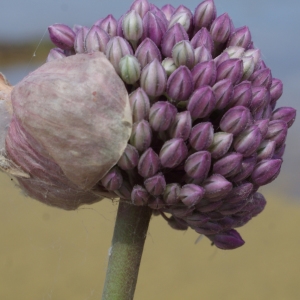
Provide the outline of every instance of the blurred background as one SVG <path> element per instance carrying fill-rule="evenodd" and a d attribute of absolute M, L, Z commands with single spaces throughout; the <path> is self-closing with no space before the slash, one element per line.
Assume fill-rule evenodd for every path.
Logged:
<path fill-rule="evenodd" d="M 299 158 L 300 140 L 299 136 L 300 122 L 298 118 L 289 132 L 282 170 L 276 181 L 260 190 L 269 201 L 263 213 L 239 230 L 246 243 L 243 247 L 232 251 L 223 251 L 211 246 L 206 238 L 195 244 L 198 235 L 194 231 L 180 232 L 171 229 L 161 217 L 154 217 L 151 221 L 142 261 L 135 299 L 192 299 L 300 299 L 300 236 L 299 232 L 300 222 L 300 170 Z M 26 299 L 35 300 L 62 299 L 85 300 L 100 299 L 104 280 L 117 206 L 107 200 L 69 212 L 49 207 L 26 197 L 17 189 L 9 177 L 0 173 L 0 240 L 0 299 Z M 47 27 L 53 23 L 78 24 L 90 26 L 97 20 L 111 13 L 117 18 L 127 11 L 133 1 L 67 0 L 44 1 L 28 0 L 2 0 L 0 7 L 0 72 L 4 73 L 12 86 L 44 62 L 52 45 L 48 37 Z M 263 58 L 272 71 L 273 77 L 280 78 L 284 84 L 284 93 L 280 100 L 280 106 L 291 106 L 300 109 L 300 57 L 299 53 L 300 39 L 300 2 L 296 0 L 281 1 L 277 0 L 215 0 L 218 15 L 228 12 L 236 27 L 249 25 L 255 46 L 261 49 Z M 171 3 L 174 7 L 183 4 L 193 10 L 199 3 L 193 0 L 183 3 L 175 0 Z M 165 5 L 165 1 L 151 0 L 159 7 Z"/>

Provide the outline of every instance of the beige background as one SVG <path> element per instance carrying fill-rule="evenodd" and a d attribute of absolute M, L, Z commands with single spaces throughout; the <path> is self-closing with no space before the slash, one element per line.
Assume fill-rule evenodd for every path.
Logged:
<path fill-rule="evenodd" d="M 171 299 L 225 299 L 300 299 L 300 261 L 299 257 L 300 241 L 299 227 L 300 207 L 296 200 L 286 195 L 284 189 L 281 194 L 274 182 L 270 188 L 265 188 L 264 193 L 268 201 L 268 205 L 263 213 L 239 230 L 246 242 L 242 248 L 231 251 L 223 251 L 211 246 L 206 238 L 195 244 L 198 235 L 193 231 L 182 232 L 171 229 L 161 217 L 154 217 L 151 222 L 143 256 L 135 300 L 154 299 L 158 300 Z M 61 299 L 84 300 L 101 299 L 101 295 L 107 262 L 107 255 L 111 240 L 117 205 L 108 200 L 70 212 L 52 208 L 24 196 L 20 192 L 6 175 L 0 173 L 0 197 L 1 201 L 0 220 L 0 235 L 1 239 L 0 258 L 0 299 L 11 300 L 36 300 Z M 276 186 L 276 195 L 270 191 Z"/>

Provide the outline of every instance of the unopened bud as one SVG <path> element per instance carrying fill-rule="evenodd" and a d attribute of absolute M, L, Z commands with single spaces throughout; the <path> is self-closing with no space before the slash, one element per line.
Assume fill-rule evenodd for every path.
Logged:
<path fill-rule="evenodd" d="M 87 53 L 90 53 L 98 51 L 105 53 L 106 48 L 107 44 L 110 39 L 110 36 L 102 29 L 95 25 L 93 25 L 87 34 L 85 40 L 85 49 Z"/>
<path fill-rule="evenodd" d="M 186 31 L 189 32 L 190 28 L 192 25 L 192 17 L 193 19 L 192 13 L 188 10 L 184 10 L 186 11 L 175 11 L 171 17 L 171 18 L 169 22 L 168 29 L 172 27 L 173 25 L 177 23 L 181 24 Z"/>
<path fill-rule="evenodd" d="M 239 153 L 233 152 L 227 154 L 223 157 L 214 163 L 213 168 L 213 172 L 221 175 L 227 178 L 235 175 L 240 171 L 243 157 L 243 155 Z"/>
<path fill-rule="evenodd" d="M 139 152 L 142 152 L 146 150 L 150 146 L 152 138 L 152 132 L 149 124 L 146 120 L 142 120 L 138 122 L 133 124 L 132 131 L 130 139 L 130 144 L 136 148 Z"/>
<path fill-rule="evenodd" d="M 286 139 L 288 128 L 287 124 L 285 121 L 279 120 L 275 120 L 269 122 L 268 130 L 265 138 L 276 142 L 276 148 L 278 148 L 283 145 Z"/>
<path fill-rule="evenodd" d="M 174 46 L 172 50 L 172 57 L 177 67 L 183 65 L 187 66 L 190 69 L 194 66 L 195 60 L 194 50 L 189 41 L 183 40 L 174 45 Z"/>
<path fill-rule="evenodd" d="M 62 24 L 55 24 L 48 27 L 49 35 L 51 40 L 55 45 L 61 49 L 65 50 L 66 49 L 72 49 L 74 46 L 75 37 L 75 33 L 71 28 L 66 25 Z"/>
<path fill-rule="evenodd" d="M 216 104 L 215 109 L 219 109 L 220 110 L 225 108 L 229 103 L 232 97 L 233 93 L 233 87 L 232 83 L 230 79 L 223 79 L 214 84 L 214 85 L 212 88 L 213 91 L 216 99 Z"/>
<path fill-rule="evenodd" d="M 147 12 L 151 10 L 151 6 L 148 0 L 135 0 L 130 7 L 130 10 L 134 10 L 139 14 L 141 18 L 143 18 Z"/>
<path fill-rule="evenodd" d="M 208 237 L 216 247 L 225 250 L 235 249 L 242 246 L 245 242 L 244 241 L 236 230 L 232 229 L 215 235 L 209 235 Z"/>
<path fill-rule="evenodd" d="M 276 146 L 276 142 L 274 141 L 268 140 L 264 140 L 260 145 L 257 150 L 257 160 L 260 161 L 264 159 L 269 159 L 273 157 L 275 150 Z"/>
<path fill-rule="evenodd" d="M 234 32 L 230 37 L 227 46 L 227 47 L 232 46 L 237 46 L 242 47 L 246 49 L 250 45 L 251 41 L 251 34 L 249 28 L 246 26 L 244 26 L 237 29 L 236 28 Z"/>
<path fill-rule="evenodd" d="M 168 77 L 173 73 L 176 69 L 177 68 L 173 59 L 169 57 L 167 57 L 162 61 L 162 65 L 165 70 Z"/>
<path fill-rule="evenodd" d="M 134 205 L 140 206 L 147 205 L 150 197 L 150 195 L 145 188 L 139 185 L 135 185 L 132 190 L 131 195 L 131 200 Z"/>
<path fill-rule="evenodd" d="M 211 26 L 210 31 L 210 33 L 214 41 L 218 43 L 226 43 L 228 39 L 231 34 L 233 25 L 231 20 L 227 13 L 224 13 L 215 19 Z"/>
<path fill-rule="evenodd" d="M 168 205 L 173 205 L 179 203 L 180 199 L 180 190 L 181 188 L 179 184 L 175 183 L 170 183 L 172 184 L 167 184 L 163 195 L 164 202 Z"/>
<path fill-rule="evenodd" d="M 173 138 L 181 138 L 185 141 L 189 138 L 192 126 L 192 121 L 191 116 L 189 111 L 183 111 L 183 112 L 176 114 L 176 116 L 169 129 L 169 133 L 172 139 Z"/>
<path fill-rule="evenodd" d="M 199 46 L 194 50 L 195 60 L 195 65 L 199 63 L 208 61 L 212 59 L 212 56 L 210 51 L 204 46 Z"/>
<path fill-rule="evenodd" d="M 138 165 L 138 172 L 142 177 L 146 178 L 154 176 L 158 171 L 160 168 L 160 161 L 158 156 L 154 151 L 152 148 L 148 148 L 142 155 L 140 158 Z"/>
<path fill-rule="evenodd" d="M 147 95 L 143 89 L 139 87 L 135 90 L 129 95 L 129 100 L 132 112 L 133 123 L 143 120 L 143 119 L 148 120 L 149 116 L 150 107 L 150 103 L 149 99 Z"/>
<path fill-rule="evenodd" d="M 210 61 L 199 63 L 191 70 L 194 84 L 194 89 L 197 89 L 203 86 L 208 85 L 212 86 L 215 83 L 216 79 L 217 71 L 215 63 L 212 59 Z"/>
<path fill-rule="evenodd" d="M 214 134 L 214 138 L 212 143 L 208 149 L 211 153 L 212 158 L 217 159 L 225 155 L 228 151 L 232 143 L 233 139 L 233 134 L 231 133 L 222 132 L 218 132 Z"/>
<path fill-rule="evenodd" d="M 139 62 L 142 68 L 144 67 L 155 59 L 157 59 L 160 63 L 161 61 L 161 54 L 158 48 L 154 42 L 151 39 L 147 38 L 143 40 L 143 41 L 138 47 L 135 52 L 135 55 Z"/>
<path fill-rule="evenodd" d="M 124 170 L 130 170 L 136 167 L 138 163 L 139 158 L 139 154 L 136 148 L 133 146 L 129 144 L 128 143 L 124 151 L 117 164 L 118 164 L 119 167 Z"/>
<path fill-rule="evenodd" d="M 213 51 L 214 43 L 213 45 L 213 40 L 208 30 L 204 27 L 197 32 L 191 40 L 191 44 L 194 49 L 198 48 L 198 47 L 202 46 L 206 47 L 211 53 Z"/>
<path fill-rule="evenodd" d="M 171 17 L 173 14 L 175 10 L 175 9 L 171 4 L 168 4 L 164 5 L 161 9 L 161 10 L 164 14 L 167 20 L 170 21 Z"/>
<path fill-rule="evenodd" d="M 202 182 L 207 176 L 210 169 L 211 163 L 211 156 L 210 152 L 206 151 L 199 151 L 189 156 L 186 160 L 184 165 L 184 169 L 185 171 L 191 178 L 198 179 L 199 182 Z"/>
<path fill-rule="evenodd" d="M 125 15 L 122 21 L 122 25 L 123 33 L 125 38 L 130 41 L 134 48 L 135 48 L 136 45 L 138 40 L 142 37 L 143 31 L 143 26 L 142 19 L 139 14 L 135 10 L 131 10 L 130 12 Z"/>
<path fill-rule="evenodd" d="M 158 174 L 146 179 L 144 182 L 144 185 L 146 189 L 151 195 L 156 196 L 162 195 L 166 186 L 166 182 L 164 177 L 162 173 L 160 173 Z"/>
<path fill-rule="evenodd" d="M 109 14 L 109 15 L 96 24 L 94 25 L 96 25 L 102 29 L 111 37 L 113 37 L 117 35 L 117 28 L 118 24 L 117 20 L 112 16 L 114 15 Z"/>
<path fill-rule="evenodd" d="M 128 84 L 134 84 L 140 78 L 141 68 L 139 63 L 136 57 L 132 55 L 125 55 L 125 56 L 121 58 L 119 63 L 120 73 L 122 80 Z"/>
<path fill-rule="evenodd" d="M 86 37 L 89 31 L 89 28 L 84 26 L 77 31 L 74 43 L 74 48 L 76 53 L 85 53 L 86 51 L 85 47 L 85 43 Z"/>
<path fill-rule="evenodd" d="M 252 93 L 251 82 L 247 81 L 242 81 L 242 82 L 234 87 L 233 92 L 232 98 L 230 101 L 228 106 L 230 107 L 237 106 L 244 106 L 248 108 L 250 107 L 250 104 L 252 100 Z"/>
<path fill-rule="evenodd" d="M 119 167 L 114 167 L 101 179 L 101 183 L 107 190 L 112 191 L 119 190 L 123 182 L 123 178 L 119 169 L 117 168 Z"/>
<path fill-rule="evenodd" d="M 196 150 L 199 151 L 208 149 L 211 144 L 212 144 L 214 135 L 213 125 L 209 122 L 201 122 L 193 127 L 189 138 L 189 142 L 192 147 Z"/>
<path fill-rule="evenodd" d="M 269 90 L 272 84 L 272 76 L 271 71 L 269 68 L 265 68 L 265 69 L 255 71 L 251 76 L 249 79 L 252 83 L 252 86 L 255 87 L 264 87 Z"/>
<path fill-rule="evenodd" d="M 232 187 L 232 183 L 225 179 L 222 175 L 218 174 L 213 174 L 213 175 L 206 179 L 202 185 L 205 190 L 205 198 L 207 198 L 211 201 L 217 201 L 223 198 L 231 191 Z"/>
<path fill-rule="evenodd" d="M 272 120 L 282 120 L 286 122 L 289 128 L 290 127 L 291 127 L 295 120 L 296 116 L 296 111 L 294 108 L 290 107 L 281 107 L 277 109 L 272 113 L 271 121 Z"/>
<path fill-rule="evenodd" d="M 183 203 L 187 206 L 190 207 L 195 205 L 198 204 L 203 197 L 205 192 L 205 190 L 201 187 L 197 185 L 193 184 L 187 184 L 183 186 L 182 187 L 180 191 L 180 198 Z"/>
<path fill-rule="evenodd" d="M 202 2 L 195 9 L 193 22 L 196 29 L 196 30 L 201 28 L 204 27 L 208 27 L 208 29 L 216 17 L 216 8 L 213 0 L 206 0 Z"/>
<path fill-rule="evenodd" d="M 243 159 L 240 172 L 237 174 L 232 178 L 231 177 L 231 181 L 236 182 L 240 182 L 244 180 L 250 176 L 251 174 L 252 173 L 257 161 L 257 157 L 258 156 L 254 155 Z"/>
<path fill-rule="evenodd" d="M 240 80 L 242 78 L 243 70 L 243 64 L 242 60 L 238 59 L 230 59 L 226 61 L 225 61 L 218 66 L 217 69 L 217 76 L 216 80 L 218 81 L 226 78 L 231 80 L 233 85 L 237 84 Z"/>
<path fill-rule="evenodd" d="M 230 59 L 242 59 L 242 58 L 244 54 L 245 49 L 242 47 L 235 46 L 231 46 L 227 48 L 223 51 L 228 53 Z"/>

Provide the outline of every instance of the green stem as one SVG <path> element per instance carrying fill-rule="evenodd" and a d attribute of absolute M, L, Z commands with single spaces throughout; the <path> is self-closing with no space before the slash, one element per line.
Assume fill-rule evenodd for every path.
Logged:
<path fill-rule="evenodd" d="M 132 300 L 134 295 L 144 244 L 152 211 L 148 206 L 135 206 L 125 200 L 121 199 L 119 205 L 109 257 L 108 267 L 102 296 L 102 300 Z"/>

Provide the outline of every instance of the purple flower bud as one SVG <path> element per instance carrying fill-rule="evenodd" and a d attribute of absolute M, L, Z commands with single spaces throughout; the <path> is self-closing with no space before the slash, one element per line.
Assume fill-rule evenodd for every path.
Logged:
<path fill-rule="evenodd" d="M 158 196 L 164 193 L 164 190 L 166 186 L 166 183 L 165 178 L 162 173 L 160 173 L 158 174 L 146 179 L 144 182 L 144 185 L 146 189 L 150 194 L 154 196 Z"/>
<path fill-rule="evenodd" d="M 134 48 L 136 48 L 137 42 L 142 36 L 143 32 L 143 24 L 141 16 L 139 15 L 137 11 L 133 10 L 130 11 L 125 15 L 122 21 L 122 24 L 123 34 L 126 39 L 130 41 Z"/>
<path fill-rule="evenodd" d="M 202 2 L 195 9 L 193 22 L 196 30 L 201 29 L 199 28 L 205 27 L 209 28 L 212 23 L 216 17 L 216 8 L 213 0 L 206 0 Z"/>
<path fill-rule="evenodd" d="M 243 73 L 242 80 L 247 80 L 253 73 L 255 69 L 255 65 L 254 60 L 252 57 L 244 57 L 242 58 L 243 64 Z"/>
<path fill-rule="evenodd" d="M 208 237 L 216 247 L 225 250 L 235 249 L 242 246 L 245 242 L 244 241 L 236 230 L 232 229 L 215 235 L 209 235 Z"/>
<path fill-rule="evenodd" d="M 210 86 L 202 86 L 194 91 L 194 92 L 189 99 L 187 106 L 187 110 L 191 112 L 191 117 L 194 119 L 199 118 L 203 118 L 210 115 L 210 114 L 215 108 L 216 103 L 216 99 L 212 89 Z"/>
<path fill-rule="evenodd" d="M 156 59 L 154 59 L 154 60 L 143 68 L 142 71 L 140 79 L 140 85 L 149 96 L 156 97 L 162 95 L 165 91 L 167 80 L 167 78 L 166 73 L 160 62 Z"/>
<path fill-rule="evenodd" d="M 226 78 L 231 80 L 233 85 L 237 84 L 240 80 L 242 78 L 243 70 L 243 64 L 242 60 L 238 59 L 230 59 L 226 61 L 225 61 L 218 66 L 217 69 L 217 76 L 216 81 L 218 81 Z"/>
<path fill-rule="evenodd" d="M 258 215 L 258 214 L 262 212 L 266 204 L 266 201 L 264 197 L 261 193 L 256 192 L 253 196 L 253 199 L 252 201 L 253 202 L 247 203 L 251 205 L 252 203 L 251 213 L 252 217 L 254 217 Z"/>
<path fill-rule="evenodd" d="M 279 120 L 274 120 L 269 122 L 268 130 L 265 138 L 276 142 L 276 148 L 278 148 L 283 145 L 286 139 L 288 128 L 287 124 L 285 121 Z"/>
<path fill-rule="evenodd" d="M 112 16 L 114 15 L 109 14 L 108 16 L 103 19 L 97 24 L 94 25 L 96 25 L 102 29 L 111 37 L 113 37 L 117 35 L 117 28 L 118 24 L 117 20 Z"/>
<path fill-rule="evenodd" d="M 276 142 L 274 141 L 268 140 L 264 140 L 260 145 L 257 150 L 257 161 L 260 161 L 265 159 L 269 159 L 273 157 L 275 150 L 276 146 Z"/>
<path fill-rule="evenodd" d="M 252 86 L 255 87 L 264 87 L 269 90 L 272 84 L 272 76 L 271 71 L 269 68 L 265 68 L 265 69 L 255 71 L 251 76 L 249 79 L 252 83 Z"/>
<path fill-rule="evenodd" d="M 262 108 L 268 105 L 270 101 L 270 94 L 268 90 L 264 87 L 253 87 L 252 90 L 252 99 L 251 104 L 250 106 L 251 110 L 254 114 Z"/>
<path fill-rule="evenodd" d="M 218 132 L 214 134 L 214 136 L 213 141 L 208 150 L 212 153 L 211 154 L 212 158 L 217 159 L 218 159 L 223 156 L 227 153 L 232 143 L 233 139 L 233 134 L 231 133 L 222 132 Z"/>
<path fill-rule="evenodd" d="M 177 68 L 173 59 L 169 57 L 166 58 L 162 61 L 162 65 L 166 72 L 167 76 L 170 76 L 176 69 Z"/>
<path fill-rule="evenodd" d="M 207 176 L 210 169 L 211 163 L 211 154 L 207 151 L 199 151 L 189 156 L 186 160 L 184 165 L 184 169 L 187 174 L 192 178 L 198 179 L 199 182 L 202 182 Z"/>
<path fill-rule="evenodd" d="M 284 154 L 286 146 L 286 144 L 283 144 L 282 146 L 276 149 L 275 150 L 274 154 L 272 158 L 275 159 L 282 158 Z"/>
<path fill-rule="evenodd" d="M 237 29 L 236 28 L 234 32 L 230 37 L 227 46 L 227 47 L 232 46 L 238 46 L 247 49 L 251 42 L 251 34 L 249 28 L 246 26 L 244 26 Z"/>
<path fill-rule="evenodd" d="M 123 182 L 123 178 L 120 171 L 118 167 L 114 166 L 101 180 L 101 183 L 106 189 L 110 191 L 114 191 L 120 189 L 121 186 Z"/>
<path fill-rule="evenodd" d="M 255 125 L 253 125 L 248 127 L 235 138 L 233 144 L 235 150 L 240 153 L 245 157 L 251 156 L 254 152 L 255 153 L 259 146 L 262 140 L 261 135 L 260 129 Z"/>
<path fill-rule="evenodd" d="M 141 176 L 145 178 L 154 176 L 158 171 L 160 168 L 160 163 L 158 155 L 156 154 L 152 148 L 148 148 L 142 155 L 140 158 L 138 165 L 138 172 Z"/>
<path fill-rule="evenodd" d="M 191 116 L 189 111 L 184 111 L 180 113 L 177 113 L 174 120 L 171 125 L 169 129 L 169 133 L 172 138 L 181 138 L 185 141 L 189 138 L 192 126 L 192 121 Z"/>
<path fill-rule="evenodd" d="M 222 206 L 223 202 L 224 201 L 217 201 L 211 202 L 209 199 L 203 198 L 200 202 L 196 207 L 197 210 L 202 213 L 207 213 L 216 211 L 218 208 Z"/>
<path fill-rule="evenodd" d="M 139 14 L 142 19 L 149 10 L 150 12 L 151 7 L 149 2 L 147 1 L 149 0 L 135 0 L 130 7 L 130 10 L 134 10 Z"/>
<path fill-rule="evenodd" d="M 189 40 L 189 38 L 185 30 L 181 24 L 177 23 L 174 26 L 167 30 L 167 31 L 164 35 L 162 40 L 161 45 L 162 54 L 166 57 L 171 57 L 172 55 L 172 50 L 175 44 L 183 40 Z"/>
<path fill-rule="evenodd" d="M 230 59 L 242 59 L 242 58 L 244 54 L 245 49 L 241 47 L 235 46 L 231 46 L 227 48 L 223 51 L 228 53 Z"/>
<path fill-rule="evenodd" d="M 178 203 L 179 203 L 180 199 L 179 197 L 181 188 L 179 184 L 175 183 L 170 183 L 172 184 L 167 184 L 163 195 L 164 202 L 168 205 L 174 205 Z"/>
<path fill-rule="evenodd" d="M 225 197 L 232 189 L 232 183 L 225 179 L 222 175 L 218 174 L 213 174 L 213 175 L 206 179 L 202 185 L 205 190 L 205 198 L 207 198 L 211 201 L 217 201 Z"/>
<path fill-rule="evenodd" d="M 116 193 L 120 198 L 124 199 L 131 200 L 131 198 L 132 186 L 127 182 L 123 180 L 123 182 L 120 188 L 119 189 L 114 191 L 114 193 Z"/>
<path fill-rule="evenodd" d="M 218 43 L 226 43 L 233 29 L 233 25 L 231 20 L 227 13 L 224 13 L 215 19 L 211 26 L 210 31 L 210 33 L 214 41 Z"/>
<path fill-rule="evenodd" d="M 237 174 L 232 178 L 231 179 L 232 182 L 240 182 L 244 180 L 250 176 L 253 171 L 257 161 L 257 157 L 258 156 L 254 155 L 243 159 L 240 172 Z"/>
<path fill-rule="evenodd" d="M 280 98 L 283 92 L 283 85 L 281 80 L 274 78 L 273 77 L 272 82 L 270 89 L 271 104 L 275 104 L 273 105 L 275 106 L 276 101 Z"/>
<path fill-rule="evenodd" d="M 260 62 L 261 58 L 261 53 L 259 49 L 250 49 L 244 52 L 244 56 L 242 57 L 246 58 L 250 58 L 249 57 L 253 58 L 254 66 L 254 70 L 257 70 L 258 68 L 258 63 Z"/>
<path fill-rule="evenodd" d="M 210 51 L 204 46 L 198 46 L 194 51 L 195 61 L 195 65 L 199 63 L 208 61 L 212 59 L 212 56 Z"/>
<path fill-rule="evenodd" d="M 128 143 L 117 164 L 121 169 L 126 170 L 130 170 L 134 168 L 138 165 L 139 155 L 139 154 L 136 148 L 129 144 Z"/>
<path fill-rule="evenodd" d="M 181 164 L 182 161 L 186 158 L 188 154 L 188 150 L 186 145 L 182 139 L 180 138 L 176 138 L 169 140 L 164 143 L 160 151 L 159 156 L 162 166 L 166 168 L 174 168 Z"/>
<path fill-rule="evenodd" d="M 143 89 L 139 87 L 135 90 L 129 95 L 129 100 L 132 112 L 133 123 L 143 120 L 143 119 L 148 120 L 149 116 L 150 107 L 150 103 L 149 99 L 147 95 Z"/>
<path fill-rule="evenodd" d="M 119 63 L 120 72 L 120 76 L 125 83 L 129 84 L 134 84 L 140 78 L 141 68 L 139 63 L 136 57 L 132 55 L 124 55 L 126 56 L 122 57 Z"/>
<path fill-rule="evenodd" d="M 216 79 L 217 71 L 216 66 L 213 60 L 210 60 L 210 61 L 199 63 L 191 70 L 194 84 L 194 89 L 197 89 L 203 86 L 208 85 L 212 86 L 215 83 Z"/>
<path fill-rule="evenodd" d="M 204 27 L 197 32 L 191 40 L 191 44 L 193 47 L 195 49 L 201 46 L 205 46 L 211 53 L 213 51 L 214 43 L 213 45 L 213 40 L 208 30 Z"/>
<path fill-rule="evenodd" d="M 175 9 L 171 4 L 168 4 L 164 5 L 161 9 L 161 10 L 164 14 L 168 22 L 169 20 L 170 22 L 171 17 L 175 10 Z"/>
<path fill-rule="evenodd" d="M 72 49 L 74 46 L 75 37 L 75 33 L 69 26 L 62 24 L 54 24 L 48 27 L 49 35 L 50 38 L 53 43 L 58 47 L 64 50 L 67 49 Z"/>
<path fill-rule="evenodd" d="M 187 66 L 190 70 L 194 65 L 195 59 L 194 50 L 189 41 L 183 40 L 174 45 L 173 49 L 172 50 L 172 57 L 177 67 L 183 65 Z"/>
<path fill-rule="evenodd" d="M 162 199 L 160 198 L 162 197 L 151 197 L 149 200 L 148 205 L 151 209 L 155 210 L 159 210 L 163 208 L 164 208 L 165 204 L 164 204 Z"/>
<path fill-rule="evenodd" d="M 139 185 L 135 185 L 132 190 L 131 195 L 131 200 L 134 205 L 140 206 L 147 205 L 150 197 L 150 195 L 145 188 Z"/>
<path fill-rule="evenodd" d="M 227 154 L 223 157 L 214 163 L 213 168 L 213 172 L 221 175 L 227 178 L 235 175 L 240 171 L 243 157 L 243 155 L 239 153 L 233 152 Z"/>
<path fill-rule="evenodd" d="M 279 174 L 282 162 L 282 160 L 280 159 L 268 159 L 258 162 L 253 171 L 251 175 L 251 179 L 254 184 L 258 186 L 266 185 L 267 184 L 273 181 Z"/>
<path fill-rule="evenodd" d="M 149 115 L 149 122 L 153 130 L 158 131 L 163 131 L 168 129 L 174 120 L 176 115 L 177 111 L 176 107 L 170 103 L 166 101 L 158 101 L 152 105 Z"/>
<path fill-rule="evenodd" d="M 200 234 L 203 234 L 208 236 L 216 234 L 222 231 L 222 226 L 215 222 L 210 222 L 210 221 L 202 225 L 200 226 L 202 227 L 195 228 L 195 231 Z"/>
<path fill-rule="evenodd" d="M 135 55 L 141 65 L 142 69 L 144 67 L 155 59 L 157 59 L 160 63 L 162 58 L 159 50 L 155 43 L 151 40 L 152 39 L 147 38 L 143 40 L 143 41 L 138 47 L 135 52 Z"/>
<path fill-rule="evenodd" d="M 233 188 L 229 194 L 223 199 L 224 203 L 236 203 L 242 201 L 243 199 L 247 199 L 253 190 L 253 184 L 249 182 L 246 182 Z"/>
<path fill-rule="evenodd" d="M 290 127 L 291 127 L 295 120 L 296 116 L 296 111 L 294 108 L 290 107 L 281 107 L 277 109 L 272 113 L 271 121 L 272 120 L 282 120 L 286 122 L 289 128 Z"/>
<path fill-rule="evenodd" d="M 259 129 L 261 133 L 261 140 L 265 140 L 264 139 L 267 133 L 268 129 L 269 120 L 267 119 L 263 120 L 259 120 L 255 121 L 254 125 L 256 125 Z"/>
<path fill-rule="evenodd" d="M 158 46 L 161 44 L 163 35 L 165 34 L 165 29 L 163 25 L 161 20 L 153 13 L 149 11 L 148 11 L 143 18 L 142 22 L 143 26 L 143 33 L 141 39 L 142 40 L 143 40 L 148 37 L 149 38 Z"/>
<path fill-rule="evenodd" d="M 244 106 L 249 108 L 252 100 L 252 91 L 251 82 L 247 81 L 242 81 L 241 83 L 235 86 L 233 90 L 233 94 L 228 106 L 230 107 L 237 106 Z"/>
<path fill-rule="evenodd" d="M 233 94 L 233 87 L 232 83 L 230 79 L 224 79 L 219 81 L 212 87 L 212 89 L 216 98 L 216 104 L 215 109 L 219 109 L 219 110 L 223 109 L 227 106 L 231 99 Z"/>
<path fill-rule="evenodd" d="M 86 52 L 85 47 L 85 42 L 88 31 L 89 33 L 89 28 L 84 26 L 77 31 L 75 38 L 74 44 L 74 48 L 76 53 L 84 53 Z"/>
<path fill-rule="evenodd" d="M 144 151 L 150 146 L 152 138 L 152 132 L 149 124 L 146 120 L 142 120 L 133 124 L 132 131 L 130 139 L 130 144 L 136 148 L 139 152 L 143 152 Z"/>
<path fill-rule="evenodd" d="M 117 73 L 120 75 L 120 69 L 119 65 L 121 58 L 125 56 L 126 55 L 133 55 L 133 52 L 131 47 L 127 41 L 123 38 L 118 36 L 114 36 L 116 37 L 111 38 L 107 45 L 106 50 L 106 56 L 111 63 L 114 67 Z"/>
<path fill-rule="evenodd" d="M 189 138 L 189 142 L 192 147 L 196 150 L 199 151 L 208 149 L 211 144 L 212 144 L 214 136 L 214 132 L 212 124 L 209 122 L 201 122 L 193 127 Z"/>
<path fill-rule="evenodd" d="M 217 68 L 221 63 L 222 63 L 230 59 L 229 54 L 226 52 L 222 52 L 221 54 L 214 58 L 214 60 Z"/>
<path fill-rule="evenodd" d="M 192 228 L 199 227 L 203 225 L 208 222 L 210 218 L 208 216 L 198 213 L 194 213 L 192 214 L 187 216 L 185 220 Z"/>
<path fill-rule="evenodd" d="M 236 136 L 244 130 L 250 122 L 251 120 L 251 115 L 249 109 L 243 106 L 235 106 L 231 108 L 223 115 L 223 116 L 220 122 L 220 126 L 221 130 L 227 132 L 231 133 Z"/>
<path fill-rule="evenodd" d="M 63 53 L 65 52 L 59 48 L 54 48 L 50 50 L 48 55 L 46 61 L 47 62 L 57 59 L 63 58 L 67 56 Z"/>
<path fill-rule="evenodd" d="M 93 25 L 87 34 L 85 39 L 85 43 L 84 46 L 87 53 L 90 53 L 98 51 L 105 52 L 107 44 L 110 39 L 110 36 L 102 29 L 95 25 Z"/>
<path fill-rule="evenodd" d="M 193 19 L 192 13 L 188 10 L 186 11 L 175 11 L 171 17 L 170 21 L 169 22 L 168 29 L 175 25 L 177 23 L 181 24 L 187 33 L 188 32 L 191 30 L 192 24 L 192 17 Z"/>
<path fill-rule="evenodd" d="M 193 184 L 187 184 L 183 186 L 182 187 L 180 191 L 180 198 L 183 203 L 187 206 L 190 207 L 195 205 L 199 203 L 199 201 L 203 198 L 205 191 L 203 188 L 197 185 Z"/>

